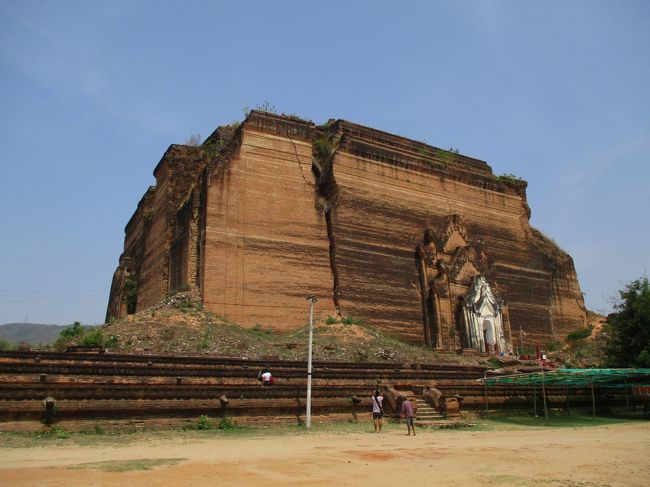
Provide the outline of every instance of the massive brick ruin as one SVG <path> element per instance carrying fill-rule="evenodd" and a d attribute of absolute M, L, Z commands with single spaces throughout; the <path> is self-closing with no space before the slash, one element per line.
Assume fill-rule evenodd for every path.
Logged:
<path fill-rule="evenodd" d="M 249 328 L 259 323 L 281 331 L 303 327 L 308 317 L 307 295 L 313 293 L 319 298 L 315 314 L 353 316 L 405 340 L 444 350 L 460 348 L 494 352 L 511 350 L 519 341 L 519 329 L 525 331 L 527 343 L 547 344 L 586 323 L 586 310 L 571 257 L 529 224 L 530 211 L 524 194 L 528 183 L 511 177 L 497 177 L 485 162 L 339 119 L 320 126 L 291 117 L 253 111 L 240 126 L 220 127 L 200 146 L 171 145 L 154 170 L 156 184 L 147 190 L 126 227 L 124 250 L 113 278 L 106 320 L 149 308 L 166 295 L 187 286 L 199 288 L 205 308 Z"/>

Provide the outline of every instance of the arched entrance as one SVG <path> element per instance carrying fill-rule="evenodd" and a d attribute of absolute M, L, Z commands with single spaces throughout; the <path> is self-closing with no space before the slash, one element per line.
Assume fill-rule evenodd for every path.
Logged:
<path fill-rule="evenodd" d="M 464 347 L 494 354 L 508 350 L 504 330 L 503 319 L 501 310 L 502 304 L 492 291 L 489 284 L 484 276 L 478 276 L 473 279 L 472 284 L 461 302 L 462 310 L 462 323 L 465 339 Z"/>
<path fill-rule="evenodd" d="M 482 324 L 483 334 L 485 345 L 486 351 L 489 353 L 498 353 L 497 340 L 493 322 L 489 319 L 484 319 Z"/>

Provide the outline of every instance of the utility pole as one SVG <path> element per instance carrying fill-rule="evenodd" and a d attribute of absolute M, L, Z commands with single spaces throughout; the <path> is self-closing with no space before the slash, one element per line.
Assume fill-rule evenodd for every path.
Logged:
<path fill-rule="evenodd" d="M 310 430 L 311 424 L 311 399 L 312 377 L 312 352 L 313 330 L 313 313 L 314 305 L 317 301 L 317 298 L 312 294 L 306 298 L 310 303 L 309 337 L 308 348 L 308 361 L 307 390 L 306 413 L 306 428 Z"/>
<path fill-rule="evenodd" d="M 546 422 L 547 424 L 548 422 L 548 414 L 546 397 L 545 380 L 545 373 L 544 366 L 540 363 L 542 381 L 542 385 L 543 403 Z"/>

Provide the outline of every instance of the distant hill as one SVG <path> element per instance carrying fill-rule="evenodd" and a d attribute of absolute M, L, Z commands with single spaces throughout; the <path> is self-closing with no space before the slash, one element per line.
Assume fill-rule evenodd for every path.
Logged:
<path fill-rule="evenodd" d="M 28 323 L 11 323 L 0 325 L 0 339 L 15 344 L 25 342 L 33 345 L 53 343 L 58 338 L 61 330 L 72 325 L 55 325 Z"/>

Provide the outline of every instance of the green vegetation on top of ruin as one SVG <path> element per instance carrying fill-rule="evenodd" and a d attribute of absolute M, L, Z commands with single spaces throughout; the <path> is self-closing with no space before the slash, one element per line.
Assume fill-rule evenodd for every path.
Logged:
<path fill-rule="evenodd" d="M 245 106 L 242 111 L 245 119 L 250 115 L 251 111 L 255 110 L 274 114 L 278 114 L 276 106 L 267 100 L 265 100 L 261 103 L 256 104 L 253 108 Z"/>
<path fill-rule="evenodd" d="M 252 111 L 256 111 L 276 115 L 300 122 L 310 122 L 299 115 L 292 113 L 280 113 L 274 104 L 273 104 L 267 100 L 263 101 L 265 102 L 259 103 L 252 107 L 246 106 L 242 109 L 244 119 L 248 118 Z"/>
<path fill-rule="evenodd" d="M 201 138 L 200 134 L 196 133 L 191 135 L 186 139 L 186 140 L 184 144 L 185 145 L 192 147 L 199 147 L 201 144 Z"/>
<path fill-rule="evenodd" d="M 498 182 L 504 183 L 505 185 L 513 187 L 517 187 L 524 183 L 523 179 L 511 173 L 506 173 L 501 175 L 494 175 L 494 179 Z"/>
<path fill-rule="evenodd" d="M 447 150 L 431 147 L 424 145 L 417 149 L 418 152 L 422 157 L 427 158 L 426 163 L 435 168 L 442 166 L 442 168 L 447 169 L 456 162 L 457 157 L 459 154 L 459 150 L 455 148 L 451 147 Z"/>
<path fill-rule="evenodd" d="M 446 167 L 447 167 L 454 163 L 459 153 L 459 150 L 452 147 L 451 146 L 448 150 L 438 149 L 435 151 L 435 155 L 442 163 Z"/>
<path fill-rule="evenodd" d="M 501 175 L 494 175 L 492 176 L 500 191 L 506 189 L 504 188 L 509 188 L 514 191 L 525 200 L 525 190 L 528 184 L 525 180 L 511 173 L 506 173 Z"/>
<path fill-rule="evenodd" d="M 277 115 L 296 121 L 309 123 L 309 121 L 295 114 L 278 113 L 277 108 L 271 102 L 266 101 L 259 103 L 253 107 L 245 106 L 242 110 L 243 116 L 243 120 L 236 120 L 228 124 L 221 125 L 209 136 L 200 144 L 200 136 L 196 134 L 187 139 L 185 145 L 192 146 L 201 147 L 209 158 L 213 159 L 220 155 L 222 151 L 228 147 L 235 138 L 236 133 L 253 111 L 262 112 Z"/>

